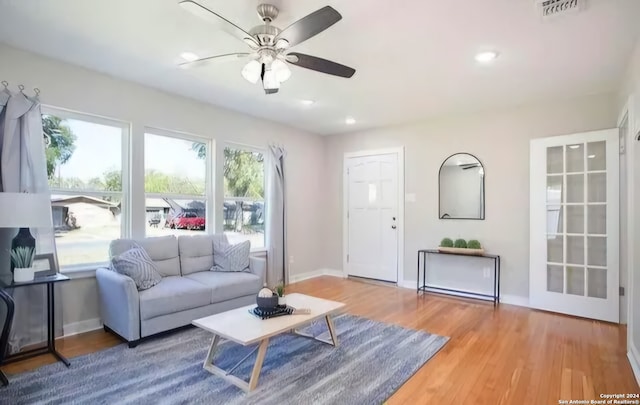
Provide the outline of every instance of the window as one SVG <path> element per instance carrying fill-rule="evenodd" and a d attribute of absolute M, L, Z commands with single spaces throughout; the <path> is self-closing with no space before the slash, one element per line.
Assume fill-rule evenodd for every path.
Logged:
<path fill-rule="evenodd" d="M 236 243 L 250 239 L 252 248 L 261 248 L 265 246 L 264 231 L 265 227 L 264 180 L 264 156 L 261 151 L 229 146 L 224 148 L 224 157 L 223 168 L 224 182 L 223 229 L 231 243 Z"/>
<path fill-rule="evenodd" d="M 43 130 L 47 145 L 46 149 L 47 169 L 52 196 L 51 200 L 53 220 L 59 264 L 62 268 L 76 265 L 104 263 L 108 261 L 108 247 L 111 240 L 124 236 L 126 227 L 123 218 L 127 205 L 122 180 L 127 178 L 126 171 L 126 160 L 129 129 L 127 124 L 92 116 L 53 109 L 43 109 Z"/>
<path fill-rule="evenodd" d="M 148 130 L 145 134 L 145 179 L 144 177 L 146 216 L 146 236 L 193 234 L 205 231 L 207 227 L 207 188 L 208 180 L 207 159 L 211 141 L 199 138 L 157 130 Z"/>

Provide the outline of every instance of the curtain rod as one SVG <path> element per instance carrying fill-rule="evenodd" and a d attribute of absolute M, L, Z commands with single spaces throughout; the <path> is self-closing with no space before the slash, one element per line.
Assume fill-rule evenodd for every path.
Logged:
<path fill-rule="evenodd" d="M 9 91 L 8 86 L 9 88 L 9 82 L 5 81 L 1 81 L 3 82 L 0 82 L 4 88 L 4 90 Z M 18 87 L 20 93 L 24 94 L 25 85 L 19 84 Z M 33 90 L 37 98 L 40 94 L 40 89 L 36 87 Z"/>

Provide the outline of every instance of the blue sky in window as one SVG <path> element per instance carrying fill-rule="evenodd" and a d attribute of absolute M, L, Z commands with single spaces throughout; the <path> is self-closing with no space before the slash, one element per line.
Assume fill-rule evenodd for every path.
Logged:
<path fill-rule="evenodd" d="M 120 170 L 122 166 L 122 145 L 120 128 L 72 119 L 64 120 L 77 137 L 75 144 L 76 148 L 71 158 L 64 164 L 59 166 L 56 171 L 56 175 L 65 178 L 75 177 L 87 181 L 92 178 L 102 177 L 105 172 L 112 170 Z M 145 138 L 145 170 L 152 169 L 169 174 L 204 179 L 206 167 L 204 160 L 197 158 L 197 153 L 191 150 L 192 141 L 147 134 Z"/>

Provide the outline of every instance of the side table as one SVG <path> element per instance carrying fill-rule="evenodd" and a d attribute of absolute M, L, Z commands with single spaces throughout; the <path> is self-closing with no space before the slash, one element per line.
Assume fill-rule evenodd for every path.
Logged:
<path fill-rule="evenodd" d="M 71 280 L 66 276 L 59 273 L 50 276 L 36 277 L 34 280 L 26 282 L 7 282 L 0 279 L 0 287 L 6 290 L 23 287 L 46 284 L 47 288 L 47 346 L 23 351 L 7 356 L 2 364 L 7 364 L 23 360 L 40 355 L 50 353 L 55 356 L 58 360 L 62 362 L 69 368 L 70 362 L 62 355 L 57 350 L 55 344 L 55 301 L 54 288 L 56 283 L 62 282 Z"/>

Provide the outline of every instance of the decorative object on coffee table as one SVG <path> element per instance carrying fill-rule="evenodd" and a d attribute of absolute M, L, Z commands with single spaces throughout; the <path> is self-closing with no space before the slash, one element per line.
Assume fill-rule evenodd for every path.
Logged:
<path fill-rule="evenodd" d="M 276 286 L 276 291 L 275 291 L 278 297 L 278 305 L 281 306 L 286 306 L 285 288 L 283 283 L 281 283 Z"/>
<path fill-rule="evenodd" d="M 28 282 L 34 280 L 34 274 L 33 263 L 35 250 L 31 247 L 20 246 L 12 249 L 10 253 L 13 270 L 13 278 L 14 282 Z"/>
<path fill-rule="evenodd" d="M 262 288 L 264 289 L 260 290 L 256 298 L 256 303 L 258 308 L 266 310 L 272 310 L 278 306 L 278 296 L 271 290 L 267 288 Z"/>

